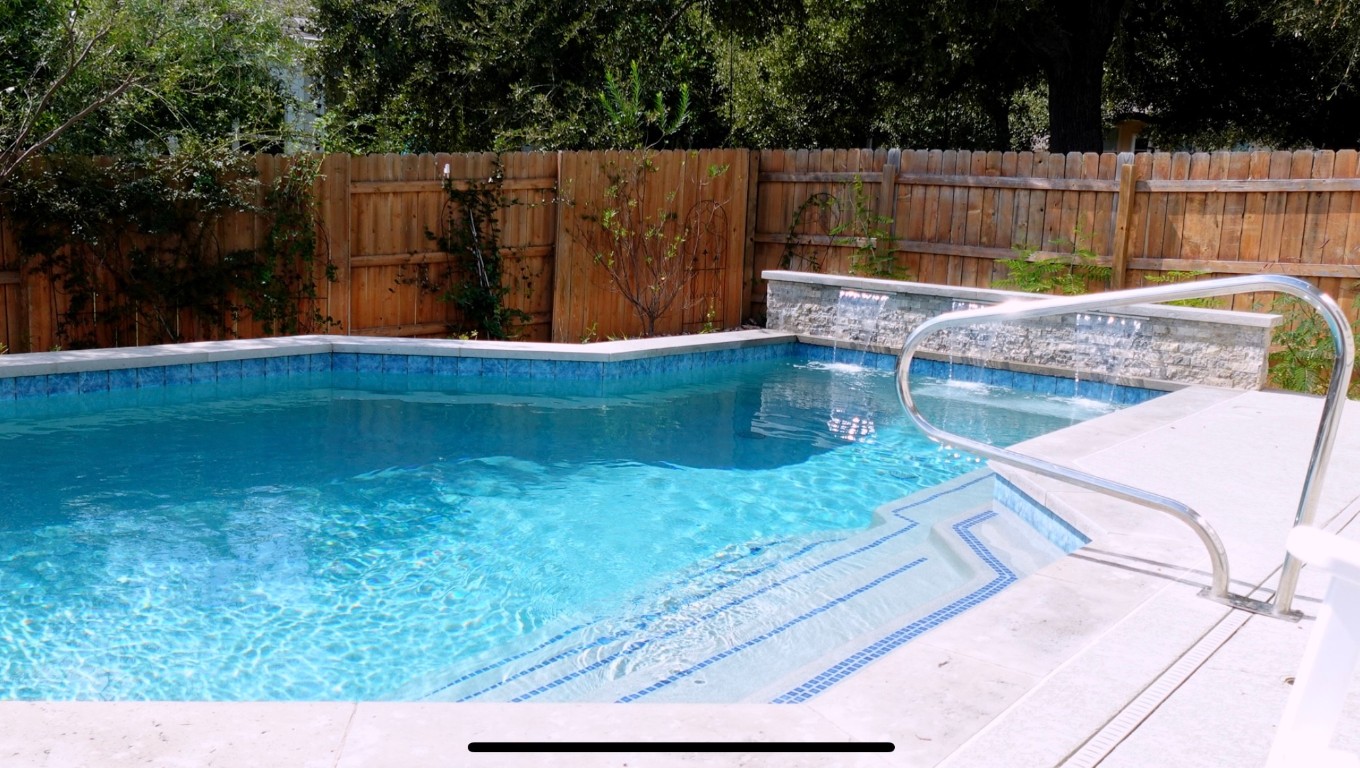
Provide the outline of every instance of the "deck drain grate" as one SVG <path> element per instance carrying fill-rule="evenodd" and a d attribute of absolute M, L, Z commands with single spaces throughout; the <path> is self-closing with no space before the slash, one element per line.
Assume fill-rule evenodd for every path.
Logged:
<path fill-rule="evenodd" d="M 1234 610 L 1223 618 L 1183 655 L 1090 738 L 1062 764 L 1063 768 L 1088 768 L 1099 764 L 1209 659 L 1243 626 L 1253 617 L 1252 613 Z"/>

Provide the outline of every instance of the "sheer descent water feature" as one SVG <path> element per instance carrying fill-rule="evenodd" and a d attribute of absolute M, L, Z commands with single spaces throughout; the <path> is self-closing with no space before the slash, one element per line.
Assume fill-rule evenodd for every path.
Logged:
<path fill-rule="evenodd" d="M 1273 315 L 1160 305 L 1144 305 L 1110 313 L 1093 313 L 997 325 L 982 325 L 940 334 L 924 347 L 937 360 L 1158 389 L 1173 389 L 1192 384 L 1257 390 L 1265 383 L 1271 330 L 1280 319 Z M 1030 294 L 865 278 L 768 270 L 761 275 L 767 282 L 767 325 L 771 329 L 797 333 L 806 342 L 896 354 L 907 334 L 924 320 L 943 313 L 1010 300 L 1035 298 Z"/>

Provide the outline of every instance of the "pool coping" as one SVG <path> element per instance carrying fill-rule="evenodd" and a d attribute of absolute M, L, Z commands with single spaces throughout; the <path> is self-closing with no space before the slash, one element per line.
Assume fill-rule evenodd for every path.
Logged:
<path fill-rule="evenodd" d="M 83 350 L 0 354 L 0 378 L 151 367 L 334 353 L 418 355 L 436 357 L 467 357 L 530 360 L 558 360 L 588 362 L 613 362 L 650 358 L 685 352 L 708 352 L 793 342 L 796 334 L 756 329 L 709 334 L 577 344 L 528 342 L 315 335 Z"/>

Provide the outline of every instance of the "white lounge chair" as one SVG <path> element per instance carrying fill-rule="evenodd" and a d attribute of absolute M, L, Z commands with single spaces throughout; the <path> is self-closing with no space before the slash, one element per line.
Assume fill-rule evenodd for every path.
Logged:
<path fill-rule="evenodd" d="M 1300 526 L 1291 531 L 1287 544 L 1290 553 L 1307 564 L 1328 573 L 1330 581 L 1297 673 L 1292 691 L 1277 729 L 1267 764 L 1268 768 L 1321 767 L 1360 767 L 1360 756 L 1331 748 L 1331 744 L 1360 652 L 1360 542 L 1346 540 L 1316 528 Z"/>

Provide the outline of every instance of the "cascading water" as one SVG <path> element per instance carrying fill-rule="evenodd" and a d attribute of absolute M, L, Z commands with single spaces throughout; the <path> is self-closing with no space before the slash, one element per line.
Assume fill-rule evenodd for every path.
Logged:
<path fill-rule="evenodd" d="M 833 337 L 863 345 L 859 350 L 846 350 L 847 354 L 843 355 L 838 342 L 833 349 L 833 362 L 863 366 L 866 355 L 863 346 L 877 343 L 879 327 L 887 305 L 888 294 L 848 289 L 840 289 L 837 302 L 835 327 L 840 332 Z"/>
<path fill-rule="evenodd" d="M 949 329 L 943 332 L 944 341 L 948 358 L 948 378 L 950 382 L 961 381 L 963 377 L 955 377 L 955 364 L 957 359 L 963 365 L 961 358 L 966 358 L 965 352 L 974 345 L 971 341 L 982 342 L 982 335 L 994 326 L 989 324 L 975 328 L 971 327 Z M 951 304 L 951 312 L 963 311 L 981 308 L 981 304 L 960 299 L 954 299 Z M 986 349 L 990 350 L 989 344 L 982 344 Z"/>

